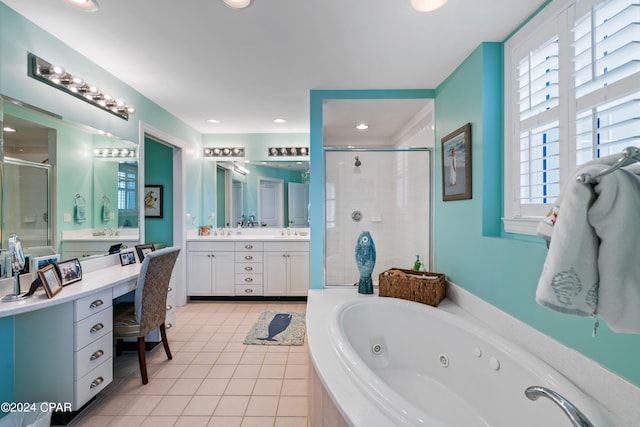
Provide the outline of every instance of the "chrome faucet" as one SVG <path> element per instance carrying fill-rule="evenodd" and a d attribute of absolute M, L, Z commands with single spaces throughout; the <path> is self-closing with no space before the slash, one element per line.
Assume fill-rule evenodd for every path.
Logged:
<path fill-rule="evenodd" d="M 587 419 L 585 415 L 570 402 L 558 393 L 548 388 L 540 386 L 530 386 L 525 391 L 525 396 L 529 399 L 533 401 L 537 400 L 538 397 L 543 396 L 548 398 L 558 405 L 565 413 L 572 423 L 573 427 L 594 427 L 592 423 Z"/>

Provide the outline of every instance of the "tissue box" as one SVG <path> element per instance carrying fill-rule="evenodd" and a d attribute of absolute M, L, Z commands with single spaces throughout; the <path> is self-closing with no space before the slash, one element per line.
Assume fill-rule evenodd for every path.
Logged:
<path fill-rule="evenodd" d="M 446 276 L 440 273 L 409 270 L 393 268 L 379 274 L 379 296 L 386 297 L 391 297 L 409 300 L 430 305 L 436 307 L 446 296 Z"/>

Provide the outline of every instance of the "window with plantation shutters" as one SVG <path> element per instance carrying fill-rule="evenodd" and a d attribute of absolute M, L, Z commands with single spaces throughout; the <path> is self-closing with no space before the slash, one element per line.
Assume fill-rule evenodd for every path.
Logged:
<path fill-rule="evenodd" d="M 538 223 L 556 199 L 564 182 L 578 166 L 593 159 L 619 153 L 627 146 L 640 144 L 640 0 L 555 0 L 505 42 L 505 231 L 534 235 Z"/>

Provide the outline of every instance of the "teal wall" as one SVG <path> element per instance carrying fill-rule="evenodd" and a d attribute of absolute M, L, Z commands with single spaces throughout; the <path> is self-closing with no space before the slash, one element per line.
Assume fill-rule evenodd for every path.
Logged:
<path fill-rule="evenodd" d="M 163 185 L 163 197 L 162 204 L 163 218 L 145 218 L 145 232 L 144 241 L 148 243 L 163 243 L 167 246 L 173 246 L 173 202 L 174 198 L 173 189 L 173 148 L 149 138 L 145 138 L 144 145 L 144 160 L 145 164 L 144 173 L 144 183 L 150 185 Z"/>
<path fill-rule="evenodd" d="M 435 269 L 446 274 L 450 280 L 484 300 L 570 347 L 575 349 L 639 385 L 640 379 L 637 358 L 640 353 L 640 335 L 614 334 L 601 322 L 596 338 L 591 337 L 593 320 L 558 313 L 535 304 L 535 291 L 547 250 L 540 239 L 521 239 L 503 232 L 500 220 L 502 209 L 503 130 L 502 97 L 503 75 L 502 43 L 483 43 L 436 90 L 436 141 L 468 122 L 472 123 L 473 200 L 442 202 L 442 165 L 436 161 L 435 188 Z M 440 145 L 436 143 L 436 159 L 441 157 Z"/>

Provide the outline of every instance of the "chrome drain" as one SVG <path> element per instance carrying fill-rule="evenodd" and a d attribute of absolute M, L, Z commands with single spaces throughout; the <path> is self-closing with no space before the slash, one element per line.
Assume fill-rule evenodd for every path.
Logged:
<path fill-rule="evenodd" d="M 445 368 L 449 366 L 449 360 L 447 356 L 443 354 L 440 354 L 439 357 L 439 361 L 441 365 L 441 366 Z"/>
<path fill-rule="evenodd" d="M 379 355 L 383 352 L 383 348 L 381 344 L 374 344 L 372 347 L 372 351 L 374 355 Z"/>

